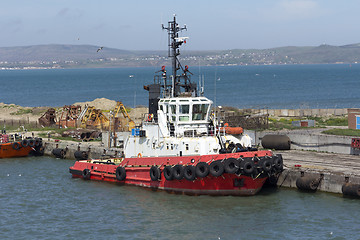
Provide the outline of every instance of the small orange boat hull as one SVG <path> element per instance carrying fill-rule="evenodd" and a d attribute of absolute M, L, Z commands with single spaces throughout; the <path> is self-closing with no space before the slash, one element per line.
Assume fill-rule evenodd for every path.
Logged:
<path fill-rule="evenodd" d="M 29 154 L 33 149 L 33 148 L 29 146 L 23 147 L 21 144 L 21 142 L 10 142 L 8 143 L 1 143 L 0 146 L 0 158 L 5 158 L 20 157 L 24 157 L 29 155 Z"/>

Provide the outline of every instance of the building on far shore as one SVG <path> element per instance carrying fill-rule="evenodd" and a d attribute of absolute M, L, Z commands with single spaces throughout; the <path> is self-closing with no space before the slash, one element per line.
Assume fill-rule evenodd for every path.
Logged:
<path fill-rule="evenodd" d="M 353 109 L 348 109 L 348 128 L 351 129 L 360 129 L 360 109 L 358 108 L 351 108 Z"/>

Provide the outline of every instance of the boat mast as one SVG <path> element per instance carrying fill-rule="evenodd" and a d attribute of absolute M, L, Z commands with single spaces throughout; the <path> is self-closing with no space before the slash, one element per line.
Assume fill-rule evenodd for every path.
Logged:
<path fill-rule="evenodd" d="M 180 27 L 176 21 L 176 16 L 174 13 L 174 16 L 173 21 L 169 21 L 168 23 L 168 27 L 164 27 L 164 25 L 162 25 L 162 29 L 168 31 L 168 57 L 170 57 L 172 61 L 172 84 L 166 87 L 170 87 L 173 89 L 167 92 L 171 93 L 171 97 L 173 97 L 177 95 L 177 93 L 174 88 L 176 83 L 178 82 L 177 72 L 180 68 L 180 64 L 178 59 L 177 56 L 180 55 L 179 47 L 185 42 L 186 43 L 185 38 L 179 38 L 179 32 L 187 29 L 185 24 L 184 27 Z"/>

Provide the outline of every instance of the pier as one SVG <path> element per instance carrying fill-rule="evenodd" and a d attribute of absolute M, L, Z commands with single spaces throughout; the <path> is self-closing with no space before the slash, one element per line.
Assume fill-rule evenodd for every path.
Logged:
<path fill-rule="evenodd" d="M 334 193 L 342 193 L 342 187 L 345 183 L 360 184 L 360 155 L 353 155 L 307 151 L 295 150 L 291 150 L 287 151 L 276 151 L 276 154 L 282 154 L 284 161 L 284 169 L 277 182 L 278 187 L 289 187 L 296 188 L 296 182 L 299 177 L 308 177 L 314 179 L 318 179 L 319 183 L 315 190 Z"/>

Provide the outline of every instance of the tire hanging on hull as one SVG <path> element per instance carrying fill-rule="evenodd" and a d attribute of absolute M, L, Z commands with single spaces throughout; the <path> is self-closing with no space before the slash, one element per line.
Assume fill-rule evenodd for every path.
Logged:
<path fill-rule="evenodd" d="M 119 181 L 124 181 L 126 177 L 126 171 L 124 167 L 118 166 L 116 169 L 116 179 Z"/>

